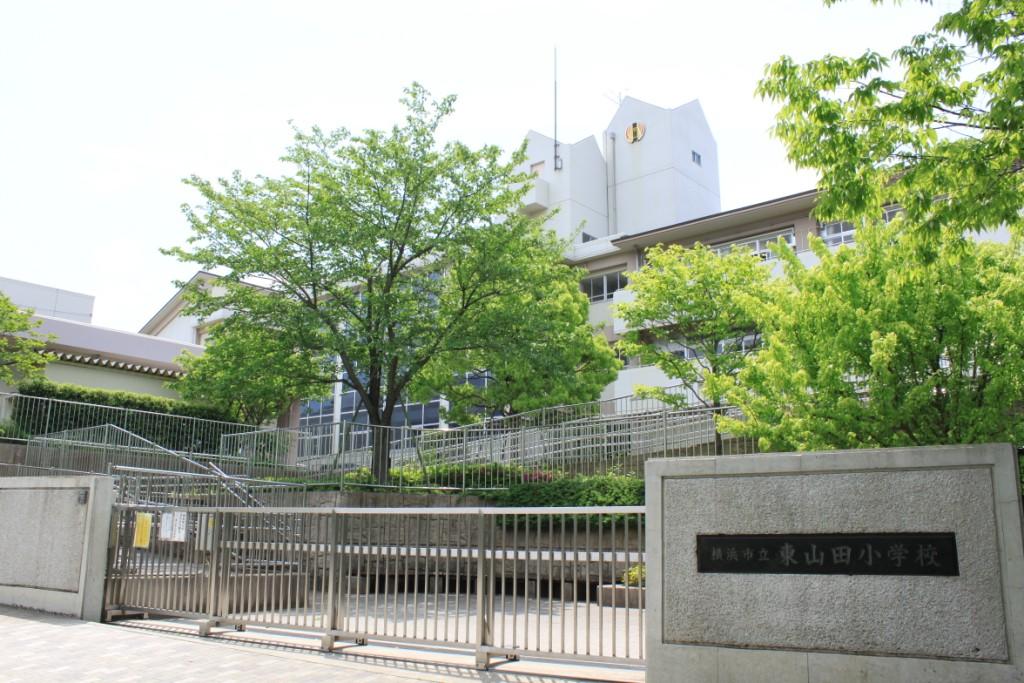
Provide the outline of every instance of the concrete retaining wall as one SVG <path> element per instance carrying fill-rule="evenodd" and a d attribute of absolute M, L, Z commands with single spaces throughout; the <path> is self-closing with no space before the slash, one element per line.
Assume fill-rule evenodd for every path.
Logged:
<path fill-rule="evenodd" d="M 31 608 L 98 621 L 101 616 L 106 555 L 113 495 L 111 478 L 94 476 L 76 477 L 36 477 L 0 478 L 0 604 Z"/>
<path fill-rule="evenodd" d="M 11 442 L 0 441 L 0 464 L 24 464 L 27 447 L 25 443 Z"/>

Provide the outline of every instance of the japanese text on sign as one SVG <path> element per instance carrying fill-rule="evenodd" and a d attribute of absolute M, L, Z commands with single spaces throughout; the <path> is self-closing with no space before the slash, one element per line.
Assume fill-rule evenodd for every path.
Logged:
<path fill-rule="evenodd" d="M 867 534 L 706 535 L 697 535 L 698 573 L 770 573 L 958 576 L 959 572 L 955 535 L 951 533 L 889 533 Z"/>

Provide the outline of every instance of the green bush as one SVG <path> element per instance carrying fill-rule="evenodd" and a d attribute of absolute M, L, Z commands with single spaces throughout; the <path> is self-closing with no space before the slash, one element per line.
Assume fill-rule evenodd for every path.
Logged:
<path fill-rule="evenodd" d="M 641 586 L 646 584 L 646 565 L 642 564 L 635 564 L 625 571 L 620 578 L 620 581 L 627 586 Z"/>
<path fill-rule="evenodd" d="M 46 406 L 37 401 L 15 398 L 12 423 L 22 433 L 32 435 L 113 424 L 169 449 L 213 453 L 218 451 L 221 434 L 250 431 L 252 427 L 230 422 L 230 416 L 223 411 L 209 406 L 155 396 L 53 383 L 46 380 L 36 380 L 19 385 L 18 390 L 21 396 L 46 398 L 72 402 L 72 404 L 52 403 Z M 223 422 L 228 424 L 196 424 L 189 420 L 162 419 L 163 415 Z M 121 408 L 140 412 L 136 413 L 104 409 L 104 407 Z M 82 403 L 98 406 L 94 408 L 82 407 Z"/>
<path fill-rule="evenodd" d="M 552 506 L 612 506 L 643 505 L 645 500 L 643 479 L 624 475 L 610 474 L 567 478 L 556 478 L 549 481 L 539 481 L 518 483 L 505 490 L 489 491 L 482 494 L 502 506 L 525 507 Z"/>
<path fill-rule="evenodd" d="M 451 493 L 454 489 L 475 494 L 481 491 L 502 486 L 538 475 L 533 471 L 516 466 L 493 463 L 489 464 L 459 465 L 452 464 L 440 465 L 427 465 L 422 469 L 418 464 L 390 468 L 389 475 L 391 486 L 377 486 L 369 468 L 363 467 L 348 472 L 341 476 L 335 476 L 316 482 L 322 484 L 343 482 L 347 485 L 358 486 L 362 490 L 392 491 L 400 484 L 421 493 Z M 275 479 L 279 481 L 298 482 L 304 481 L 302 477 L 285 477 Z M 544 472 L 542 476 L 550 479 L 550 473 Z"/>
<path fill-rule="evenodd" d="M 0 440 L 8 439 L 17 440 L 24 440 L 28 438 L 29 434 L 19 427 L 19 425 L 12 420 L 0 422 Z"/>

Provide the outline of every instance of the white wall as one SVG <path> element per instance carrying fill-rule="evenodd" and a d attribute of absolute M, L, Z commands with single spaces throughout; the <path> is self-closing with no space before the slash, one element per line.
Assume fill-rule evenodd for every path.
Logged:
<path fill-rule="evenodd" d="M 573 144 L 562 143 L 558 149 L 563 169 L 555 171 L 553 139 L 531 130 L 527 136 L 527 160 L 520 170 L 527 171 L 536 163 L 543 162 L 544 166 L 536 176 L 542 189 L 531 196 L 527 204 L 536 199 L 539 210 L 558 212 L 548 221 L 548 225 L 560 238 L 580 243 L 582 230 L 594 237 L 607 235 L 607 214 L 605 162 L 596 140 L 590 137 Z"/>
<path fill-rule="evenodd" d="M 645 366 L 637 368 L 623 368 L 619 373 L 617 378 L 602 391 L 601 398 L 606 399 L 631 395 L 636 385 L 663 387 L 673 386 L 680 382 L 670 378 L 656 366 Z"/>
<path fill-rule="evenodd" d="M 195 315 L 179 315 L 171 319 L 168 324 L 155 335 L 160 338 L 173 340 L 191 344 L 195 344 L 195 328 L 199 324 L 199 320 Z"/>
<path fill-rule="evenodd" d="M 618 233 L 636 233 L 720 212 L 717 147 L 698 102 L 694 101 L 672 110 L 666 109 L 631 98 L 625 98 L 605 132 L 615 133 L 614 145 L 617 228 Z M 628 143 L 625 130 L 635 122 L 643 124 L 646 132 L 638 142 Z M 701 154 L 701 164 L 697 165 L 692 159 L 693 150 Z"/>
<path fill-rule="evenodd" d="M 29 309 L 38 314 L 80 322 L 91 323 L 94 301 L 93 296 L 7 278 L 0 277 L 0 292 L 7 296 L 18 308 Z"/>

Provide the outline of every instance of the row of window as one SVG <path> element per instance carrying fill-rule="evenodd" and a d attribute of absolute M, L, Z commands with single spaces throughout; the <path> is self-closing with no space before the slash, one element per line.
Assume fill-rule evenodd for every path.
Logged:
<path fill-rule="evenodd" d="M 759 256 L 763 260 L 770 260 L 776 257 L 770 247 L 781 240 L 791 247 L 795 247 L 795 234 L 792 227 L 784 230 L 748 238 L 713 248 L 718 255 L 723 255 L 737 248 L 744 248 Z"/>
<path fill-rule="evenodd" d="M 781 239 L 791 248 L 795 248 L 795 233 L 792 227 L 785 229 L 712 247 L 717 254 L 725 254 L 737 248 L 745 248 L 767 261 L 776 258 L 770 247 Z M 610 300 L 614 292 L 625 287 L 628 282 L 624 272 L 617 272 L 589 276 L 581 281 L 581 288 L 591 302 Z M 846 221 L 836 221 L 819 224 L 819 236 L 829 248 L 833 248 L 854 243 L 856 228 L 853 223 Z M 883 220 L 888 223 L 903 209 L 897 205 L 890 205 L 884 209 Z"/>
<path fill-rule="evenodd" d="M 853 244 L 855 240 L 855 234 L 856 228 L 854 224 L 848 221 L 834 221 L 820 224 L 819 235 L 827 247 L 834 248 L 846 244 Z M 898 205 L 893 204 L 884 208 L 882 218 L 887 223 L 893 220 L 903 209 Z"/>

